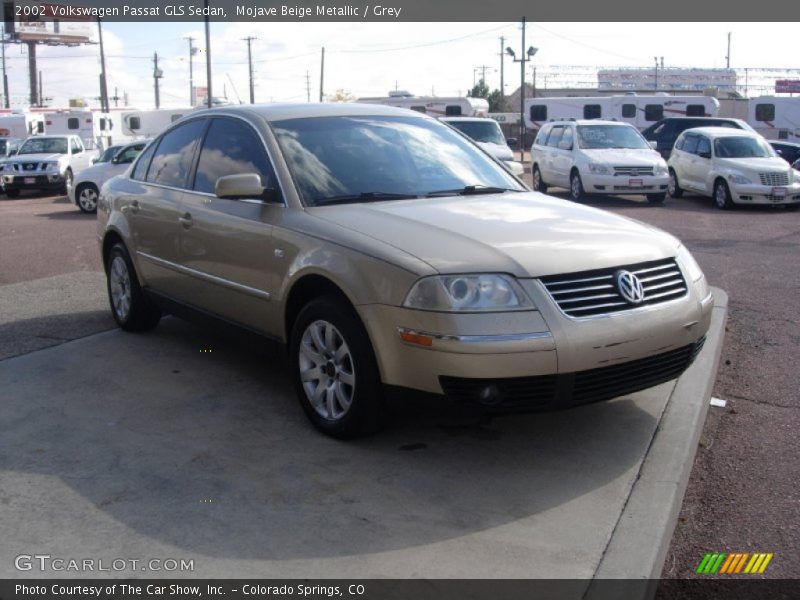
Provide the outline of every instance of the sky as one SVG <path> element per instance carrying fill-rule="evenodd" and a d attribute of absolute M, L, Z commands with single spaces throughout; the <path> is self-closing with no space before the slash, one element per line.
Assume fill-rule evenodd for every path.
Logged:
<path fill-rule="evenodd" d="M 491 89 L 500 88 L 500 37 L 521 56 L 520 23 L 279 23 L 211 23 L 212 82 L 214 96 L 226 95 L 231 102 L 249 102 L 246 36 L 256 37 L 252 44 L 256 102 L 306 102 L 309 84 L 311 101 L 319 99 L 321 47 L 326 47 L 324 89 L 327 95 L 340 89 L 354 96 L 383 96 L 395 88 L 419 95 L 464 95 L 484 73 Z M 594 83 L 596 67 L 653 67 L 655 57 L 663 57 L 665 67 L 724 68 L 728 35 L 731 31 L 731 68 L 791 68 L 795 65 L 797 23 L 527 23 L 526 45 L 539 48 L 526 72 L 526 81 L 532 82 L 532 66 L 536 67 L 538 88 L 569 82 Z M 161 107 L 185 107 L 189 102 L 189 36 L 201 50 L 194 58 L 194 85 L 206 85 L 203 23 L 107 23 L 103 25 L 109 93 L 128 96 L 129 106 L 145 109 L 154 107 L 153 53 L 157 51 L 163 76 L 160 82 Z M 44 95 L 53 107 L 66 106 L 70 98 L 81 98 L 98 105 L 100 61 L 98 45 L 87 45 L 73 48 L 38 46 L 38 65 L 42 74 Z M 12 106 L 24 106 L 29 93 L 26 47 L 10 43 L 5 50 Z M 520 65 L 505 57 L 505 90 L 509 94 L 520 86 Z M 788 74 L 800 80 L 800 68 Z"/>

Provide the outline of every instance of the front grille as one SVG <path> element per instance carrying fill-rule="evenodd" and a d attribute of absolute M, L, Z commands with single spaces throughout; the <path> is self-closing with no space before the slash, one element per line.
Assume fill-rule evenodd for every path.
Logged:
<path fill-rule="evenodd" d="M 687 287 L 680 270 L 674 259 L 664 259 L 627 266 L 602 269 L 540 278 L 542 282 L 557 305 L 566 315 L 577 318 L 601 315 L 664 302 L 684 296 L 687 292 Z M 643 285 L 644 299 L 640 304 L 631 305 L 619 294 L 614 275 L 621 270 L 626 270 L 637 276 Z"/>
<path fill-rule="evenodd" d="M 787 186 L 789 183 L 789 177 L 787 172 L 773 172 L 769 173 L 761 173 L 759 174 L 761 185 L 777 186 Z"/>
<path fill-rule="evenodd" d="M 612 188 L 617 191 L 647 191 L 655 189 L 655 186 L 624 186 L 616 185 Z"/>
<path fill-rule="evenodd" d="M 654 176 L 654 171 L 653 167 L 625 166 L 620 167 L 614 167 L 614 176 Z"/>
<path fill-rule="evenodd" d="M 657 355 L 617 365 L 564 374 L 500 379 L 477 379 L 440 376 L 440 384 L 447 397 L 459 402 L 483 405 L 502 410 L 543 410 L 565 408 L 582 404 L 601 401 L 636 392 L 676 378 L 691 365 L 704 345 L 705 336 L 695 343 Z"/>

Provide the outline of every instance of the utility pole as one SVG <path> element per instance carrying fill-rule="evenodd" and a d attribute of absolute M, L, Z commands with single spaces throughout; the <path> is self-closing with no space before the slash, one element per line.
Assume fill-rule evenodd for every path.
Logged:
<path fill-rule="evenodd" d="M 196 103 L 195 91 L 193 81 L 193 57 L 196 53 L 197 49 L 193 45 L 195 39 L 190 36 L 183 38 L 188 41 L 189 45 L 189 65 L 190 105 L 192 107 L 194 107 Z"/>
<path fill-rule="evenodd" d="M 319 101 L 323 103 L 324 93 L 324 73 L 325 51 L 325 47 L 322 47 L 321 52 L 321 57 L 320 78 L 320 82 Z"/>
<path fill-rule="evenodd" d="M 3 80 L 3 84 L 4 108 L 10 108 L 9 90 L 6 69 L 5 53 L 6 39 L 5 29 L 3 25 L 2 30 L 2 62 Z"/>
<path fill-rule="evenodd" d="M 160 107 L 160 100 L 159 79 L 163 76 L 163 72 L 158 68 L 158 55 L 156 51 L 154 54 L 154 67 L 153 76 L 154 80 L 155 102 L 155 108 L 158 110 Z"/>
<path fill-rule="evenodd" d="M 500 36 L 500 41 L 501 50 L 500 55 L 500 84 L 501 104 L 504 104 L 505 93 L 504 92 L 504 51 L 505 37 Z"/>
<path fill-rule="evenodd" d="M 481 79 L 484 83 L 485 85 L 486 77 L 486 70 L 491 68 L 491 66 L 485 65 L 481 65 L 477 67 L 476 66 L 474 70 L 481 71 L 482 74 Z"/>
<path fill-rule="evenodd" d="M 209 4 L 209 0 L 205 0 L 205 32 L 206 54 L 207 89 L 207 107 L 212 108 L 212 86 L 211 63 L 210 29 L 209 9 L 208 11 Z"/>
<path fill-rule="evenodd" d="M 654 57 L 655 65 L 655 72 L 654 87 L 654 91 L 658 91 L 658 67 L 659 69 L 658 57 Z"/>
<path fill-rule="evenodd" d="M 254 91 L 253 68 L 252 62 L 251 43 L 252 41 L 257 39 L 257 38 L 250 36 L 247 37 L 242 40 L 247 42 L 248 52 L 249 78 L 250 104 L 254 104 Z"/>
<path fill-rule="evenodd" d="M 101 63 L 100 91 L 101 99 L 101 111 L 105 112 L 109 111 L 105 62 L 104 48 L 103 41 L 101 19 L 98 17 L 97 21 L 98 25 L 99 43 Z"/>
<path fill-rule="evenodd" d="M 43 71 L 39 70 L 38 74 L 38 78 L 39 84 L 38 82 L 39 94 L 39 108 L 43 107 L 44 103 L 44 98 L 42 80 L 42 72 Z"/>
<path fill-rule="evenodd" d="M 36 49 L 37 43 L 32 41 L 26 42 L 28 50 L 29 62 L 28 60 L 29 74 L 30 106 L 38 106 L 38 91 L 37 78 Z"/>
<path fill-rule="evenodd" d="M 730 56 L 731 36 L 731 32 L 728 32 L 727 37 L 727 54 L 725 58 L 726 58 L 726 68 L 730 69 Z"/>
<path fill-rule="evenodd" d="M 115 107 L 118 107 L 120 98 L 118 94 L 118 89 L 119 88 L 115 87 L 114 93 L 114 97 L 109 98 L 115 102 Z"/>
<path fill-rule="evenodd" d="M 308 70 L 307 69 L 306 76 L 306 80 L 307 98 L 307 102 L 310 103 L 310 75 Z"/>

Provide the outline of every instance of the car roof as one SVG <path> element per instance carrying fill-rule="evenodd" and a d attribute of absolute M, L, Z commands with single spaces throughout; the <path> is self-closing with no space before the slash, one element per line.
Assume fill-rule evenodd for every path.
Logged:
<path fill-rule="evenodd" d="M 721 137 L 730 137 L 734 136 L 743 137 L 761 137 L 760 135 L 749 130 L 737 129 L 726 127 L 718 127 L 708 126 L 706 127 L 698 127 L 685 130 L 681 135 L 685 135 L 690 133 L 695 134 L 702 134 L 712 138 Z"/>
<path fill-rule="evenodd" d="M 265 121 L 272 122 L 290 119 L 338 116 L 388 116 L 409 117 L 413 116 L 423 119 L 434 119 L 417 111 L 378 104 L 358 103 L 308 103 L 245 105 L 224 106 L 201 110 L 191 114 L 191 117 L 206 115 L 237 115 L 245 117 L 259 117 Z"/>
<path fill-rule="evenodd" d="M 558 119 L 545 123 L 548 125 L 573 123 L 577 125 L 615 125 L 628 127 L 632 127 L 634 126 L 624 121 L 607 120 L 599 119 Z"/>
<path fill-rule="evenodd" d="M 449 122 L 497 122 L 492 119 L 488 117 L 474 117 L 452 116 L 447 116 L 445 117 L 440 117 L 439 120 Z"/>
<path fill-rule="evenodd" d="M 768 140 L 768 142 L 772 145 L 776 145 L 776 144 L 795 147 L 800 149 L 800 143 L 796 143 L 783 140 Z"/>
<path fill-rule="evenodd" d="M 742 119 L 711 116 L 686 116 L 682 117 L 667 117 L 658 122 L 671 121 L 684 121 L 701 120 L 706 121 L 737 122 L 742 122 Z"/>

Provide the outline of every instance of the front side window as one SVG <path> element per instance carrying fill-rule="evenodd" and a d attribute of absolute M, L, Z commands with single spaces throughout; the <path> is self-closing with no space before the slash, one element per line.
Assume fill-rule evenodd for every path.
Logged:
<path fill-rule="evenodd" d="M 220 177 L 236 174 L 257 173 L 261 178 L 261 185 L 268 186 L 272 183 L 271 171 L 262 142 L 249 126 L 231 119 L 213 119 L 204 141 L 199 160 L 193 188 L 195 191 L 214 194 L 216 182 Z"/>
<path fill-rule="evenodd" d="M 579 142 L 579 147 L 585 149 L 602 149 L 617 148 L 640 149 L 649 148 L 649 144 L 635 128 L 629 125 L 622 124 L 618 125 L 578 125 L 577 130 L 577 135 Z"/>
<path fill-rule="evenodd" d="M 139 159 L 133 169 L 131 176 L 132 179 L 139 181 L 144 181 L 153 155 L 156 149 L 157 143 L 153 141 L 140 155 Z"/>
<path fill-rule="evenodd" d="M 692 154 L 696 154 L 699 140 L 699 138 L 697 135 L 689 134 L 684 137 L 684 141 L 682 145 L 681 150 Z"/>
<path fill-rule="evenodd" d="M 757 158 L 772 157 L 776 156 L 775 152 L 767 142 L 762 139 L 742 136 L 733 136 L 731 137 L 722 137 L 714 140 L 714 145 L 715 155 L 720 158 Z"/>
<path fill-rule="evenodd" d="M 707 137 L 700 136 L 698 140 L 697 151 L 697 155 L 703 155 L 710 156 L 711 150 L 711 146 L 709 141 Z"/>
<path fill-rule="evenodd" d="M 121 146 L 111 146 L 103 151 L 97 159 L 95 163 L 105 163 L 110 161 L 116 154 L 121 148 Z"/>
<path fill-rule="evenodd" d="M 645 121 L 660 121 L 663 117 L 663 105 L 659 104 L 649 104 L 645 106 Z"/>
<path fill-rule="evenodd" d="M 80 153 L 84 150 L 83 149 L 79 142 L 75 139 L 71 139 L 70 142 L 71 148 L 71 152 L 72 154 L 76 154 Z"/>
<path fill-rule="evenodd" d="M 129 147 L 125 149 L 116 156 L 115 157 L 117 164 L 125 164 L 132 163 L 142 150 L 144 148 L 144 144 L 137 144 L 139 145 Z"/>
<path fill-rule="evenodd" d="M 553 127 L 548 137 L 547 144 L 548 147 L 557 147 L 563 135 L 564 126 L 557 126 Z"/>
<path fill-rule="evenodd" d="M 539 131 L 535 139 L 535 145 L 545 146 L 550 127 L 542 127 Z"/>
<path fill-rule="evenodd" d="M 191 167 L 195 152 L 206 123 L 205 119 L 197 119 L 184 124 L 171 130 L 162 137 L 154 154 L 146 178 L 146 182 L 176 187 L 184 187 Z"/>
<path fill-rule="evenodd" d="M 525 190 L 506 170 L 449 127 L 432 119 L 410 116 L 341 116 L 292 119 L 273 122 L 272 127 L 299 193 L 306 205 L 376 201 L 400 197 L 421 198 L 430 195 L 445 195 L 459 193 L 480 193 L 479 188 L 499 188 L 515 191 Z"/>

